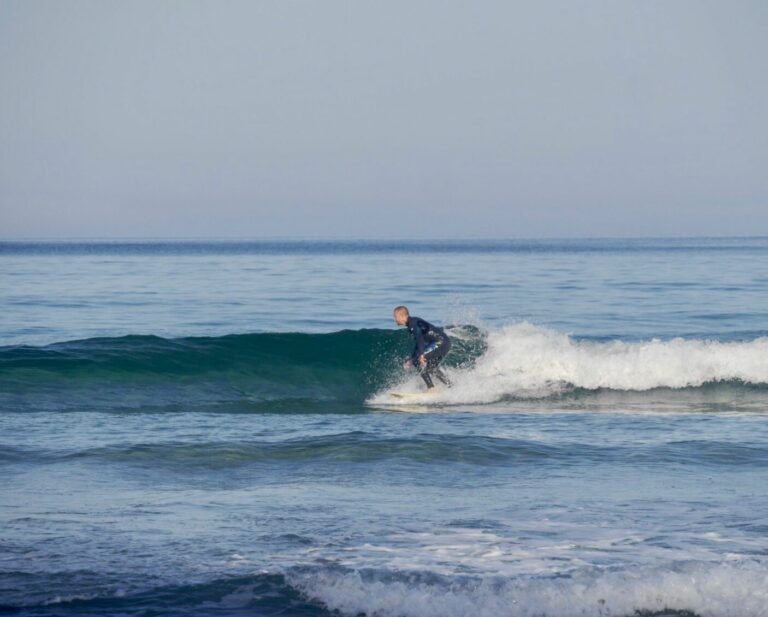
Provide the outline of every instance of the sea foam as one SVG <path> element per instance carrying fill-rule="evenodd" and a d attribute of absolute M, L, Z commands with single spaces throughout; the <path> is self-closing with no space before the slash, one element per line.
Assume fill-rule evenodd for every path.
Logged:
<path fill-rule="evenodd" d="M 639 613 L 666 614 L 679 611 L 704 617 L 765 617 L 768 613 L 768 568 L 757 562 L 699 563 L 680 565 L 670 568 L 641 568 L 618 571 L 586 570 L 569 577 L 547 578 L 536 577 L 508 579 L 497 577 L 463 579 L 416 573 L 324 569 L 294 572 L 288 575 L 288 581 L 308 596 L 345 615 L 374 615 L 384 617 L 559 617 L 567 616 L 598 617 L 632 615 Z"/>
<path fill-rule="evenodd" d="M 429 402 L 443 404 L 489 403 L 509 398 L 533 398 L 550 396 L 576 388 L 586 390 L 645 391 L 658 388 L 692 388 L 715 382 L 738 381 L 750 384 L 768 384 L 768 336 L 744 342 L 722 342 L 714 340 L 690 339 L 653 340 L 634 342 L 616 340 L 605 342 L 581 340 L 554 330 L 522 322 L 487 332 L 487 349 L 470 368 L 449 370 L 455 386 L 450 389 L 441 389 Z M 398 404 L 388 393 L 380 393 L 369 400 L 376 404 Z M 412 379 L 395 389 L 401 391 L 417 391 L 421 386 L 418 379 Z"/>

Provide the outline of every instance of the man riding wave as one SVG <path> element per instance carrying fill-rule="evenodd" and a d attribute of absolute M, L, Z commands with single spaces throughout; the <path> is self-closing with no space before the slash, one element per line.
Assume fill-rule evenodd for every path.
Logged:
<path fill-rule="evenodd" d="M 451 382 L 438 366 L 450 350 L 451 342 L 444 330 L 418 317 L 410 316 L 408 308 L 402 305 L 395 308 L 393 312 L 395 321 L 400 326 L 405 325 L 415 338 L 415 348 L 411 356 L 404 362 L 404 369 L 414 367 L 418 370 L 428 389 L 435 388 L 432 379 L 432 375 L 450 388 Z"/>

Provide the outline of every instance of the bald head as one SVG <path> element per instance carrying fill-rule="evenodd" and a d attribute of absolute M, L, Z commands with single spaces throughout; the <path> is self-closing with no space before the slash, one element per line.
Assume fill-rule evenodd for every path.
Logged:
<path fill-rule="evenodd" d="M 409 317 L 409 309 L 405 306 L 401 305 L 396 307 L 393 312 L 394 317 L 395 321 L 398 325 L 405 325 Z"/>

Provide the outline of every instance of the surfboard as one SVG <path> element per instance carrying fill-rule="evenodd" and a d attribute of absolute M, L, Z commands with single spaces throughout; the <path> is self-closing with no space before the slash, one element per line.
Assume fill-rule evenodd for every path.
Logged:
<path fill-rule="evenodd" d="M 437 392 L 434 390 L 426 390 L 428 391 L 414 392 L 390 392 L 389 394 L 393 397 L 404 401 L 405 402 L 416 402 L 428 400 Z"/>

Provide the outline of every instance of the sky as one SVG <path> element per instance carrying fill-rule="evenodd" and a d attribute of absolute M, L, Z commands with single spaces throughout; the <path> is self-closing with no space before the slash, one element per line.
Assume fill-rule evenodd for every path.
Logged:
<path fill-rule="evenodd" d="M 0 238 L 501 238 L 768 235 L 768 1 L 683 0 L 403 1 L 80 0 L 1 0 L 0 5 Z"/>

